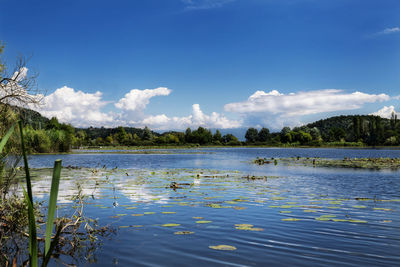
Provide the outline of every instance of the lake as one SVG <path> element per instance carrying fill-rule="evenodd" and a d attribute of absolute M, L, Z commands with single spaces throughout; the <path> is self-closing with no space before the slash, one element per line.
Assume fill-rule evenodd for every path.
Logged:
<path fill-rule="evenodd" d="M 83 266 L 204 266 L 265 266 L 269 264 L 275 266 L 319 266 L 323 265 L 358 266 L 389 266 L 400 265 L 400 190 L 399 171 L 330 168 L 298 166 L 270 165 L 259 166 L 250 162 L 257 157 L 268 158 L 292 157 L 357 158 L 381 157 L 400 158 L 400 150 L 299 148 L 207 148 L 201 149 L 151 150 L 151 154 L 120 154 L 126 151 L 83 151 L 78 154 L 58 155 L 34 155 L 28 160 L 32 168 L 51 168 L 55 159 L 63 159 L 63 165 L 86 167 L 81 169 L 63 169 L 63 180 L 60 186 L 59 201 L 61 212 L 68 210 L 71 204 L 71 197 L 76 191 L 76 180 L 82 184 L 84 193 L 94 197 L 85 206 L 85 214 L 92 218 L 98 218 L 100 225 L 107 225 L 116 229 L 115 235 L 104 239 L 91 263 L 81 258 L 76 264 Z M 34 196 L 39 200 L 46 196 L 50 183 L 50 175 L 39 172 L 33 183 Z M 177 188 L 169 188 L 174 182 Z"/>

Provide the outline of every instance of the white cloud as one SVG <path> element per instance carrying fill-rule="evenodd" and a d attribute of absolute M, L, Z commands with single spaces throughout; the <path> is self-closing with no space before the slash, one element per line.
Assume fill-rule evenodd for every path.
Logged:
<path fill-rule="evenodd" d="M 359 109 L 365 104 L 389 100 L 389 96 L 385 94 L 368 94 L 360 92 L 346 93 L 342 90 L 334 89 L 326 89 L 313 91 L 292 93 L 288 94 L 282 94 L 275 90 L 271 91 L 267 93 L 263 91 L 257 91 L 246 100 L 247 101 L 225 104 L 225 111 L 242 114 L 249 125 L 259 123 L 278 128 L 285 124 L 300 123 L 300 116 L 329 112 Z"/>
<path fill-rule="evenodd" d="M 181 0 L 185 6 L 185 9 L 189 10 L 202 9 L 209 9 L 222 7 L 224 5 L 230 2 L 236 1 L 234 0 Z"/>
<path fill-rule="evenodd" d="M 188 116 L 180 117 L 169 117 L 164 114 L 152 116 L 148 116 L 139 122 L 135 122 L 135 124 L 139 124 L 141 126 L 148 126 L 153 129 L 158 130 L 166 130 L 170 129 L 183 130 L 189 127 L 196 128 L 200 126 L 208 128 L 217 128 L 221 129 L 232 128 L 236 128 L 241 127 L 242 124 L 241 121 L 233 120 L 229 119 L 223 115 L 212 111 L 211 115 L 204 114 L 200 108 L 200 104 L 193 104 L 192 109 L 192 114 Z"/>
<path fill-rule="evenodd" d="M 102 95 L 99 91 L 93 94 L 80 91 L 76 91 L 72 88 L 65 86 L 58 89 L 53 93 L 43 98 L 43 105 L 35 109 L 45 116 L 48 117 L 57 117 L 62 122 L 70 123 L 75 126 L 79 127 L 94 126 L 102 126 L 113 122 L 113 115 L 102 112 L 100 109 L 108 103 L 101 100 Z"/>
<path fill-rule="evenodd" d="M 119 100 L 115 105 L 117 108 L 125 110 L 134 111 L 140 111 L 144 110 L 149 103 L 150 99 L 151 98 L 155 96 L 166 96 L 170 94 L 171 90 L 167 88 L 163 87 L 158 87 L 160 88 L 152 89 L 147 89 L 143 90 L 135 89 L 131 90 L 129 93 L 125 94 L 125 97 Z"/>
<path fill-rule="evenodd" d="M 189 116 L 175 117 L 169 117 L 165 114 L 149 115 L 144 112 L 152 97 L 156 96 L 169 95 L 171 90 L 164 87 L 142 90 L 136 89 L 132 90 L 116 103 L 114 105 L 121 111 L 117 113 L 110 112 L 106 113 L 101 110 L 108 102 L 102 100 L 102 92 L 97 92 L 93 94 L 75 90 L 65 86 L 58 89 L 53 93 L 45 97 L 41 106 L 37 108 L 31 107 L 47 117 L 57 117 L 60 122 L 70 123 L 74 126 L 79 127 L 84 127 L 93 126 L 98 127 L 103 126 L 108 127 L 123 126 L 142 127 L 147 126 L 155 130 L 182 130 L 191 127 L 193 128 L 201 126 L 209 128 L 235 128 L 240 127 L 241 122 L 228 119 L 224 115 L 214 112 L 209 115 L 203 113 L 198 104 L 192 105 L 192 112 Z"/>
<path fill-rule="evenodd" d="M 390 34 L 398 32 L 400 32 L 400 28 L 398 27 L 394 27 L 392 28 L 388 28 L 384 29 L 381 33 L 380 31 L 380 34 Z"/>
<path fill-rule="evenodd" d="M 287 116 L 293 116 L 306 115 L 327 112 L 358 109 L 365 103 L 372 103 L 378 101 L 382 101 L 389 100 L 389 96 L 385 94 L 367 94 L 360 92 L 348 93 L 344 93 L 343 90 L 331 89 L 327 89 L 325 90 L 320 90 L 286 94 L 281 94 L 276 90 L 266 93 L 263 91 L 258 91 L 249 97 L 247 101 L 227 104 L 225 106 L 225 110 L 230 112 L 245 113 L 249 113 L 266 112 L 274 114 L 283 114 Z"/>
<path fill-rule="evenodd" d="M 383 117 L 381 118 L 386 118 L 390 119 L 392 115 L 392 113 L 396 114 L 399 118 L 400 117 L 400 113 L 396 112 L 394 106 L 384 106 L 384 107 L 376 112 L 368 114 L 371 115 L 373 115 Z"/>
<path fill-rule="evenodd" d="M 391 28 L 387 28 L 383 30 L 372 34 L 367 37 L 371 37 L 370 38 L 381 36 L 383 35 L 387 35 L 394 34 L 400 32 L 400 27 L 393 27 Z"/>

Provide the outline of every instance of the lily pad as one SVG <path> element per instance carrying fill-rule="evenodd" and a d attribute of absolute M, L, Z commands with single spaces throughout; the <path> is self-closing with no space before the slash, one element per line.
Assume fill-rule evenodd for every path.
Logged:
<path fill-rule="evenodd" d="M 238 210 L 243 210 L 247 208 L 245 207 L 233 207 L 233 209 Z"/>
<path fill-rule="evenodd" d="M 345 219 L 339 219 L 333 218 L 332 221 L 337 222 L 346 222 L 349 220 Z"/>
<path fill-rule="evenodd" d="M 332 219 L 328 217 L 317 217 L 314 219 L 321 221 L 329 221 Z"/>
<path fill-rule="evenodd" d="M 161 225 L 164 227 L 175 227 L 180 226 L 180 224 L 174 223 L 168 223 L 166 224 Z"/>
<path fill-rule="evenodd" d="M 282 221 L 299 221 L 302 219 L 294 218 L 285 218 L 287 219 L 282 219 Z"/>
<path fill-rule="evenodd" d="M 163 214 L 174 214 L 177 212 L 168 211 L 166 212 L 160 212 Z"/>
<path fill-rule="evenodd" d="M 209 246 L 210 249 L 219 250 L 229 251 L 236 250 L 237 248 L 233 246 L 227 245 L 217 245 L 215 246 Z"/>
<path fill-rule="evenodd" d="M 178 231 L 173 233 L 176 235 L 185 235 L 194 234 L 194 232 L 190 231 Z"/>
<path fill-rule="evenodd" d="M 196 221 L 196 223 L 201 224 L 211 223 L 213 221 L 203 220 L 199 220 L 201 221 Z"/>
<path fill-rule="evenodd" d="M 251 224 L 235 224 L 236 227 L 253 227 L 253 225 Z"/>

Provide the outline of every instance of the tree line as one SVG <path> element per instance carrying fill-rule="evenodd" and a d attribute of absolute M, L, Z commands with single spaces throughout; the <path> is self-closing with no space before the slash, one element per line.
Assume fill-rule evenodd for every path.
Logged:
<path fill-rule="evenodd" d="M 396 114 L 392 113 L 391 118 L 387 119 L 371 115 L 359 115 L 337 116 L 311 123 L 304 126 L 291 128 L 285 126 L 280 132 L 270 133 L 268 129 L 263 128 L 259 131 L 254 128 L 249 128 L 245 134 L 246 144 L 263 145 L 293 145 L 322 146 L 326 145 L 351 146 L 395 146 L 400 145 L 400 124 Z"/>
<path fill-rule="evenodd" d="M 378 116 L 363 116 L 355 115 L 334 117 L 322 120 L 303 126 L 291 128 L 283 127 L 280 131 L 271 133 L 268 128 L 248 128 L 245 135 L 245 141 L 241 141 L 232 134 L 222 135 L 219 130 L 212 131 L 203 127 L 195 129 L 187 128 L 184 132 L 176 131 L 169 131 L 162 133 L 155 132 L 146 127 L 142 129 L 132 127 L 102 128 L 75 128 L 69 124 L 61 123 L 54 117 L 50 119 L 45 118 L 35 111 L 19 108 L 10 108 L 5 112 L 3 107 L 1 124 L 6 113 L 9 118 L 16 118 L 18 113 L 24 119 L 27 144 L 30 153 L 45 153 L 68 152 L 74 148 L 84 148 L 110 146 L 179 146 L 183 145 L 196 146 L 214 145 L 219 146 L 265 145 L 270 146 L 327 146 L 331 145 L 344 146 L 393 146 L 400 145 L 400 124 L 395 114 L 389 119 L 385 119 Z M 10 112 L 15 114 L 11 117 Z"/>

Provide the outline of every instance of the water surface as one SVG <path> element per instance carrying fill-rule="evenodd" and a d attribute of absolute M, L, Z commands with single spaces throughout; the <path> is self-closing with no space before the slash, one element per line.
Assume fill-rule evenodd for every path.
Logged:
<path fill-rule="evenodd" d="M 400 259 L 400 193 L 399 172 L 293 166 L 254 165 L 250 162 L 257 157 L 322 157 L 333 158 L 356 157 L 400 157 L 400 150 L 344 149 L 320 149 L 228 148 L 224 149 L 198 149 L 203 154 L 193 154 L 194 150 L 173 150 L 172 154 L 159 153 L 149 154 L 114 154 L 94 153 L 70 155 L 39 155 L 30 157 L 30 165 L 34 167 L 51 167 L 56 158 L 62 158 L 64 166 L 70 165 L 92 168 L 106 166 L 100 171 L 91 173 L 89 169 L 73 170 L 63 170 L 64 176 L 59 201 L 67 206 L 76 189 L 75 182 L 79 179 L 84 185 L 85 193 L 96 197 L 85 207 L 88 217 L 99 218 L 100 224 L 112 226 L 119 230 L 111 240 L 105 240 L 97 255 L 97 262 L 91 264 L 81 261 L 79 265 L 111 266 L 179 266 L 198 265 L 225 266 L 264 266 L 268 264 L 279 266 L 339 265 L 344 266 L 397 266 Z M 34 190 L 38 197 L 45 196 L 49 176 L 44 175 L 34 181 Z M 230 251 L 213 250 L 209 246 L 228 245 L 237 249 Z M 175 191 L 169 187 L 174 182 L 182 185 Z M 174 233 L 188 231 L 194 233 L 183 235 Z M 251 227 L 237 227 L 241 224 L 251 224 Z M 183 152 L 192 154 L 178 154 Z"/>

